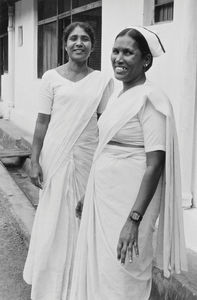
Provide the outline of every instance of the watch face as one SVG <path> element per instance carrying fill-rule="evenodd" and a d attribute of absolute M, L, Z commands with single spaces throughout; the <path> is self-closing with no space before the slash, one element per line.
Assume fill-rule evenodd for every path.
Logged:
<path fill-rule="evenodd" d="M 140 219 L 140 215 L 138 213 L 134 212 L 133 212 L 131 216 L 133 220 L 139 221 L 138 220 Z"/>

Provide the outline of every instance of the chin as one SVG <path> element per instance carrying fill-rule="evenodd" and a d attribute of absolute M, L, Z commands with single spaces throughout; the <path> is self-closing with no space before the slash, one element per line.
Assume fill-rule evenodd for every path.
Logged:
<path fill-rule="evenodd" d="M 117 80 L 124 81 L 124 79 L 125 77 L 119 74 L 117 74 L 115 73 L 114 75 Z"/>

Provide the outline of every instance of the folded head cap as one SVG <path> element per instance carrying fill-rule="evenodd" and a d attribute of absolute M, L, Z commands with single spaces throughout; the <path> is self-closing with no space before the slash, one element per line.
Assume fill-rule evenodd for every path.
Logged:
<path fill-rule="evenodd" d="M 156 57 L 161 55 L 165 53 L 165 50 L 158 36 L 155 32 L 148 29 L 144 27 L 132 26 L 131 29 L 134 29 L 138 31 L 143 35 L 147 42 L 151 53 L 153 57 Z"/>

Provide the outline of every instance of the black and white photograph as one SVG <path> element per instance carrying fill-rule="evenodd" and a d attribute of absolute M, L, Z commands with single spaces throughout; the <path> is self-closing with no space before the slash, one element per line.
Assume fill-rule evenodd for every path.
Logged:
<path fill-rule="evenodd" d="M 197 30 L 197 0 L 0 0 L 0 300 L 197 300 Z"/>

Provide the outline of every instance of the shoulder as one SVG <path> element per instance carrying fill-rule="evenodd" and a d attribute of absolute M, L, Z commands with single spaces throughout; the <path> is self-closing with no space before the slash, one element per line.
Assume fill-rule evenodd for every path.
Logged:
<path fill-rule="evenodd" d="M 50 69 L 45 72 L 44 73 L 42 76 L 42 79 L 46 81 L 51 81 L 54 77 L 55 76 L 57 71 L 54 69 Z"/>
<path fill-rule="evenodd" d="M 91 80 L 98 83 L 104 85 L 102 86 L 106 86 L 108 85 L 113 86 L 114 82 L 113 77 L 109 75 L 102 71 L 98 70 L 94 70 L 91 72 L 93 75 L 92 77 L 91 75 Z"/>
<path fill-rule="evenodd" d="M 162 89 L 155 84 L 151 82 L 148 81 L 146 84 L 145 89 L 145 98 L 150 101 L 153 106 L 159 111 L 165 115 L 168 116 L 172 114 L 172 105 L 169 98 Z"/>

